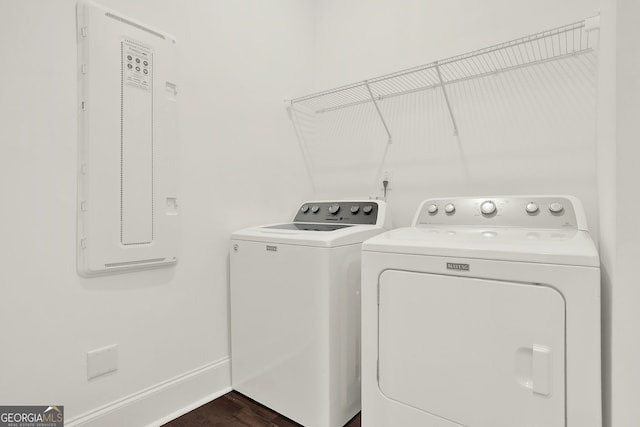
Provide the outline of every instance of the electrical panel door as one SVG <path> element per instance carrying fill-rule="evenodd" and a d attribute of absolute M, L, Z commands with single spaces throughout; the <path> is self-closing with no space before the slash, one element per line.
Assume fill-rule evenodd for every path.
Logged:
<path fill-rule="evenodd" d="M 177 132 L 176 121 L 177 86 L 176 81 L 176 41 L 172 36 L 86 0 L 77 4 L 77 25 L 79 70 L 79 155 L 78 206 L 78 272 L 85 276 L 175 264 L 177 260 L 178 202 L 176 179 Z"/>

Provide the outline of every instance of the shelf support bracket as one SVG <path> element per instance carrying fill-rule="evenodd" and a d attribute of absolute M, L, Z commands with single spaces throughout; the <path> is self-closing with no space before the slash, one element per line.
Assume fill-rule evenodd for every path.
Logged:
<path fill-rule="evenodd" d="M 288 116 L 292 123 L 298 144 L 305 166 L 313 193 L 316 191 L 316 185 L 315 183 L 311 160 L 305 143 L 304 132 L 300 127 L 296 109 L 295 109 L 291 100 L 285 100 L 285 106 Z"/>
<path fill-rule="evenodd" d="M 445 100 L 451 119 L 453 127 L 453 136 L 459 136 L 457 124 L 455 118 L 451 105 L 441 73 L 439 64 L 436 60 L 435 67 L 438 77 L 440 85 L 442 89 Z"/>
<path fill-rule="evenodd" d="M 364 83 L 367 89 L 371 99 L 374 105 L 378 115 L 383 125 L 388 137 L 388 144 L 392 144 L 392 137 L 390 131 L 386 122 L 383 115 L 382 114 L 376 99 L 373 94 L 368 81 L 366 80 L 365 79 Z"/>

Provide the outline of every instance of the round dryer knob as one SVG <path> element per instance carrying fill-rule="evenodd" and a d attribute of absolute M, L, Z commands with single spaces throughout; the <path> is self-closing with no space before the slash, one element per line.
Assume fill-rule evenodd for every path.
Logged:
<path fill-rule="evenodd" d="M 333 215 L 337 214 L 338 213 L 340 209 L 340 205 L 338 204 L 334 204 L 329 207 L 329 213 Z"/>
<path fill-rule="evenodd" d="M 350 209 L 351 213 L 356 214 L 359 212 L 360 207 L 357 205 L 352 205 Z"/>
<path fill-rule="evenodd" d="M 495 203 L 492 201 L 486 201 L 482 203 L 480 208 L 483 215 L 487 216 L 495 214 L 497 210 Z"/>
<path fill-rule="evenodd" d="M 311 209 L 312 213 L 317 214 L 319 210 L 319 206 L 315 205 L 311 207 Z"/>
<path fill-rule="evenodd" d="M 303 205 L 300 210 L 303 214 L 306 214 L 309 210 L 309 206 L 307 205 Z"/>
<path fill-rule="evenodd" d="M 453 214 L 455 211 L 455 206 L 451 203 L 450 203 L 445 206 L 445 212 L 448 214 Z"/>
<path fill-rule="evenodd" d="M 369 215 L 373 210 L 373 206 L 369 205 L 365 205 L 363 208 L 363 212 L 365 215 Z"/>
<path fill-rule="evenodd" d="M 427 210 L 429 214 L 436 214 L 438 210 L 438 206 L 436 204 L 432 204 L 428 206 Z"/>
<path fill-rule="evenodd" d="M 534 214 L 534 213 L 538 212 L 539 208 L 537 204 L 533 202 L 531 202 L 526 205 L 526 212 L 530 214 Z"/>
<path fill-rule="evenodd" d="M 561 213 L 564 209 L 563 205 L 561 203 L 557 202 L 554 202 L 550 204 L 549 207 L 550 212 L 554 213 L 555 214 Z"/>

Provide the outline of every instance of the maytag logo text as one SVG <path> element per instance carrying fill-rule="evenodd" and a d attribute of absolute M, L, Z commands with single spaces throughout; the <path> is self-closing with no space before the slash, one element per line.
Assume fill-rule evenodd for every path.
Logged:
<path fill-rule="evenodd" d="M 455 263 L 447 263 L 447 269 L 452 270 L 464 271 L 468 271 L 470 270 L 470 266 L 469 264 Z"/>

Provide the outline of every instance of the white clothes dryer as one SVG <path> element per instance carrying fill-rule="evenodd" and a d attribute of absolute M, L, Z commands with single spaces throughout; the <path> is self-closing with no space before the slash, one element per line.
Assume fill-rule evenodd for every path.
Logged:
<path fill-rule="evenodd" d="M 266 225 L 233 232 L 231 243 L 231 342 L 232 388 L 307 427 L 340 427 L 360 411 L 361 393 L 360 370 L 360 269 L 361 242 L 390 228 L 385 202 L 375 200 L 304 202 L 291 223 Z"/>
<path fill-rule="evenodd" d="M 512 196 L 477 198 L 441 198 L 424 201 L 416 213 L 412 226 L 383 233 L 365 242 L 362 255 L 362 384 L 362 423 L 364 427 L 393 426 L 456 427 L 601 427 L 600 271 L 598 254 L 589 233 L 581 203 L 573 197 L 539 196 Z"/>

